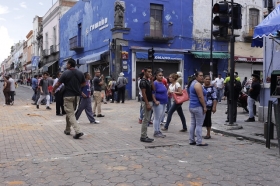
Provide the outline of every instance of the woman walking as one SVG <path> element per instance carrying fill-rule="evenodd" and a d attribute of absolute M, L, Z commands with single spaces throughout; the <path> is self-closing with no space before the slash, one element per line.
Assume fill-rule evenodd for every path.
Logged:
<path fill-rule="evenodd" d="M 128 80 L 124 77 L 124 73 L 122 71 L 119 75 L 118 80 L 117 78 L 117 82 L 118 94 L 117 103 L 120 103 L 120 100 L 122 100 L 121 104 L 122 103 L 124 103 L 125 99 L 125 92 L 127 81 Z"/>
<path fill-rule="evenodd" d="M 207 133 L 204 139 L 210 139 L 211 137 L 210 133 L 212 124 L 211 116 L 213 111 L 213 115 L 216 111 L 217 99 L 216 92 L 214 88 L 211 84 L 211 80 L 209 75 L 206 75 L 204 78 L 204 83 L 203 88 L 206 92 L 206 105 L 207 109 L 203 125 L 203 127 L 206 127 L 207 131 Z"/>
<path fill-rule="evenodd" d="M 202 82 L 203 84 L 203 73 L 201 72 L 196 72 L 195 75 L 195 79 L 189 82 L 188 87 L 188 89 L 190 97 L 189 109 L 191 116 L 191 123 L 189 140 L 189 144 L 192 145 L 202 146 L 206 146 L 209 144 L 202 144 L 202 126 L 205 118 L 205 114 L 207 111 L 207 109 L 204 97 L 206 96 L 206 92 L 203 88 L 201 84 Z M 196 136 L 197 138 L 195 142 L 195 131 L 196 132 Z"/>
<path fill-rule="evenodd" d="M 153 108 L 154 120 L 153 118 L 154 133 L 154 137 L 160 137 L 162 138 L 167 137 L 161 133 L 160 128 L 160 124 L 165 114 L 165 107 L 168 101 L 167 90 L 165 86 L 162 81 L 163 77 L 163 73 L 161 71 L 157 71 L 155 75 L 156 75 L 156 80 L 154 81 L 155 93 L 154 95 L 153 93 L 153 102 L 154 100 Z"/>
<path fill-rule="evenodd" d="M 7 105 L 11 105 L 9 104 L 13 105 L 13 102 L 10 97 L 10 85 L 11 85 L 9 81 L 9 77 L 8 76 L 4 76 L 4 82 L 3 89 L 3 93 L 5 97 L 5 104 L 4 102 L 3 106 Z"/>
<path fill-rule="evenodd" d="M 168 112 L 167 120 L 165 125 L 163 129 L 162 127 L 162 131 L 167 131 L 172 118 L 173 113 L 176 111 L 180 117 L 182 123 L 183 129 L 180 130 L 180 132 L 186 132 L 187 130 L 186 122 L 184 114 L 182 108 L 182 104 L 176 104 L 172 98 L 173 103 Z M 169 79 L 170 83 L 168 91 L 168 95 L 176 94 L 181 95 L 182 95 L 182 89 L 181 85 L 177 82 L 178 76 L 177 74 L 173 73 L 174 74 L 170 74 Z"/>

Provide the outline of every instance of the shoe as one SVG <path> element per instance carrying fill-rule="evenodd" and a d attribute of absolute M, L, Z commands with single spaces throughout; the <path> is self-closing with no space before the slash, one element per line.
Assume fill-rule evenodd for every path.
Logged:
<path fill-rule="evenodd" d="M 187 132 L 187 129 L 182 129 L 178 132 Z"/>
<path fill-rule="evenodd" d="M 78 139 L 85 134 L 81 133 L 83 132 L 76 134 L 72 137 L 75 139 Z"/>
<path fill-rule="evenodd" d="M 206 143 L 204 144 L 198 144 L 195 146 L 208 146 L 208 144 Z"/>
<path fill-rule="evenodd" d="M 255 118 L 253 117 L 254 118 L 249 118 L 246 120 L 244 121 L 247 122 L 255 122 Z"/>
<path fill-rule="evenodd" d="M 104 102 L 104 104 L 107 104 L 107 102 Z"/>
<path fill-rule="evenodd" d="M 140 118 L 138 122 L 140 124 L 142 124 L 142 120 Z"/>
<path fill-rule="evenodd" d="M 191 142 L 193 143 L 188 143 L 191 145 L 196 145 L 196 142 Z"/>
<path fill-rule="evenodd" d="M 229 122 L 229 119 L 228 119 L 224 122 Z"/>
<path fill-rule="evenodd" d="M 204 139 L 210 139 L 212 137 L 210 136 L 205 136 Z"/>
<path fill-rule="evenodd" d="M 99 114 L 98 113 L 97 117 L 105 117 L 105 115 Z"/>
<path fill-rule="evenodd" d="M 159 138 L 165 138 L 167 136 L 165 135 L 164 135 L 159 131 L 154 133 L 154 137 Z"/>
<path fill-rule="evenodd" d="M 63 116 L 63 114 L 55 114 L 58 116 Z"/>
<path fill-rule="evenodd" d="M 48 110 L 52 110 L 51 109 L 49 106 L 45 108 Z"/>
<path fill-rule="evenodd" d="M 92 122 L 89 123 L 94 124 L 99 124 L 101 122 L 96 120 Z"/>
<path fill-rule="evenodd" d="M 36 103 L 31 103 L 32 105 L 36 105 Z"/>
<path fill-rule="evenodd" d="M 9 104 L 12 105 L 14 104 L 14 101 L 13 101 Z"/>
<path fill-rule="evenodd" d="M 150 143 L 154 141 L 155 140 L 148 137 L 145 138 L 140 138 L 140 141 L 143 142 Z"/>
<path fill-rule="evenodd" d="M 95 117 L 96 117 L 96 114 L 92 115 Z"/>
<path fill-rule="evenodd" d="M 39 105 L 36 105 L 36 108 L 39 109 Z"/>
<path fill-rule="evenodd" d="M 152 125 L 154 123 L 151 121 L 148 123 Z"/>
<path fill-rule="evenodd" d="M 164 131 L 168 131 L 168 129 L 164 127 L 160 130 Z"/>
<path fill-rule="evenodd" d="M 163 139 L 164 137 L 165 139 L 166 135 L 162 134 L 160 130 L 159 133 Z"/>
<path fill-rule="evenodd" d="M 120 102 L 123 103 L 125 102 Z"/>
<path fill-rule="evenodd" d="M 64 131 L 65 136 L 66 135 L 70 135 L 70 132 Z"/>
<path fill-rule="evenodd" d="M 81 123 L 77 120 L 76 121 L 78 124 Z"/>

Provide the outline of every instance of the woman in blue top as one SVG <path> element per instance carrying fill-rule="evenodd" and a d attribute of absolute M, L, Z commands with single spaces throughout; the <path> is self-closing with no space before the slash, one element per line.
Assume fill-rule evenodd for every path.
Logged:
<path fill-rule="evenodd" d="M 154 95 L 153 93 L 153 99 L 154 103 L 153 107 L 154 121 L 153 119 L 154 133 L 154 137 L 163 137 L 161 138 L 167 137 L 161 133 L 160 128 L 160 124 L 163 119 L 165 115 L 165 107 L 168 101 L 167 89 L 163 83 L 163 81 L 162 83 L 163 75 L 161 71 L 157 71 L 156 74 L 156 80 L 154 81 L 155 93 Z"/>
<path fill-rule="evenodd" d="M 203 83 L 203 73 L 199 71 L 195 73 L 195 78 L 194 80 L 189 82 L 188 86 L 190 97 L 189 109 L 191 116 L 191 123 L 189 140 L 189 144 L 192 145 L 202 146 L 206 146 L 209 144 L 202 144 L 202 126 L 205 118 L 205 114 L 207 110 L 205 99 L 206 93 L 201 84 Z M 196 136 L 197 138 L 195 142 L 195 131 L 196 132 Z"/>
<path fill-rule="evenodd" d="M 210 133 L 212 124 L 211 116 L 213 111 L 213 115 L 216 111 L 217 99 L 216 90 L 211 84 L 211 80 L 209 75 L 206 75 L 204 78 L 204 83 L 203 87 L 206 92 L 207 92 L 206 97 L 206 103 L 207 111 L 205 117 L 204 124 L 203 122 L 203 127 L 206 127 L 207 129 L 207 135 L 203 138 L 206 139 L 210 139 L 211 137 Z"/>

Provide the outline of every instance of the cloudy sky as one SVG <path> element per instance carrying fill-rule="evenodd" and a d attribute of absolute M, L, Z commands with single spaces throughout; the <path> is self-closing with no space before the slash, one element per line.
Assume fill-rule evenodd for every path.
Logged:
<path fill-rule="evenodd" d="M 0 3 L 0 61 L 0 65 L 4 59 L 7 58 L 10 52 L 10 48 L 12 45 L 20 40 L 26 40 L 25 36 L 27 35 L 29 31 L 33 29 L 33 19 L 36 15 L 40 16 L 44 16 L 44 15 L 51 7 L 57 0 L 1 0 Z"/>

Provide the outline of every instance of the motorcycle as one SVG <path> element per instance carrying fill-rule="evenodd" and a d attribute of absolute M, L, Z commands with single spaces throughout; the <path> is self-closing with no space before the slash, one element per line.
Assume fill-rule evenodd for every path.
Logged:
<path fill-rule="evenodd" d="M 248 96 L 245 92 L 241 91 L 239 95 L 238 101 L 237 102 L 237 106 L 243 108 L 246 112 L 250 112 L 249 111 L 247 107 L 248 105 L 247 100 Z"/>

